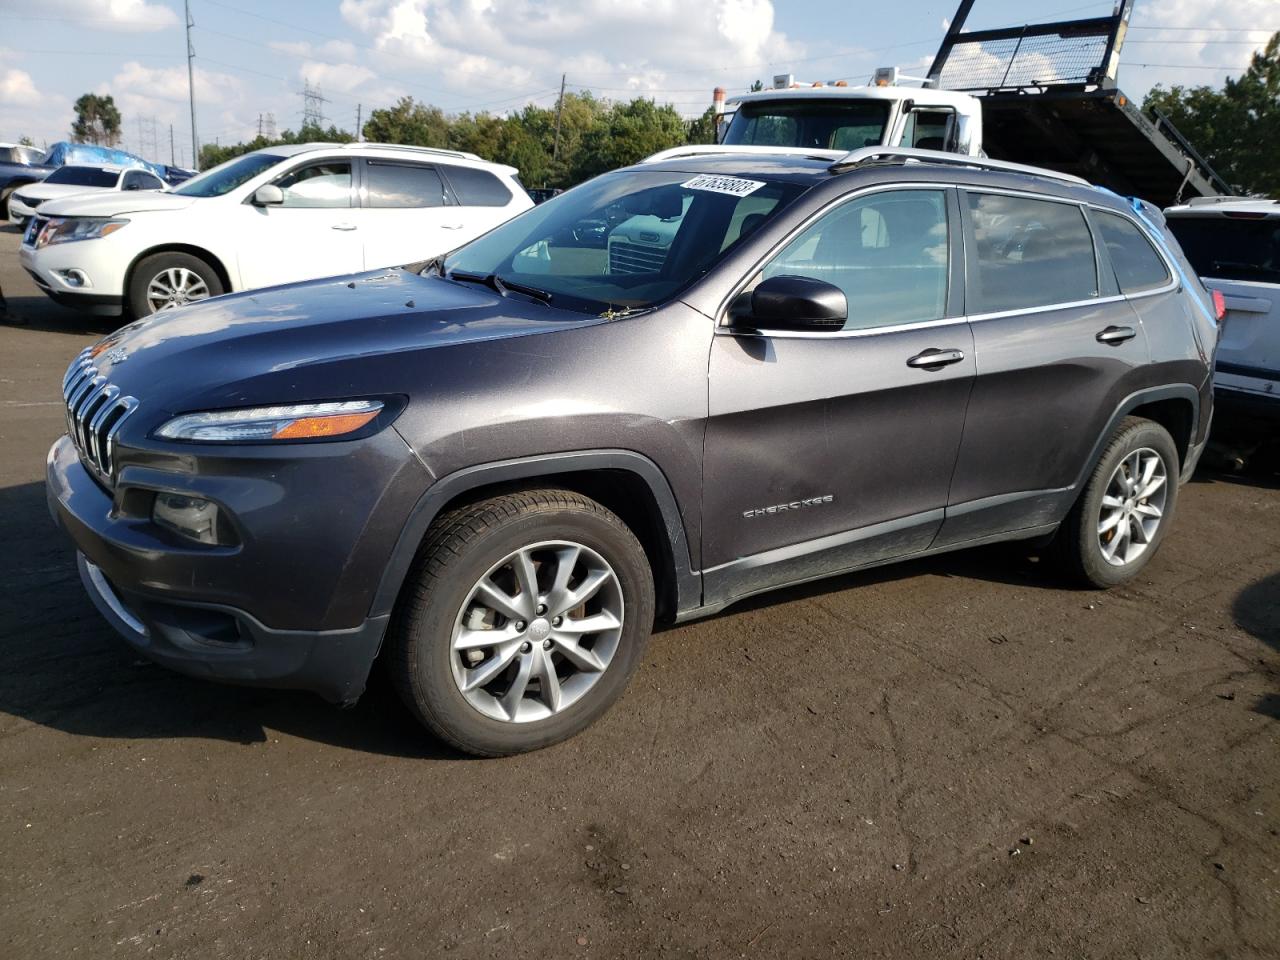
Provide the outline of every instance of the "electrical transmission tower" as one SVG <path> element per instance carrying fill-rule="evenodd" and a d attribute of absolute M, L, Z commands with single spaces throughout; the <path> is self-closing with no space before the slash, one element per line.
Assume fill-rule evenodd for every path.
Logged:
<path fill-rule="evenodd" d="M 325 122 L 324 111 L 324 104 L 331 102 L 323 96 L 318 85 L 312 85 L 309 80 L 304 80 L 303 103 L 303 128 L 313 126 L 322 128 Z"/>
<path fill-rule="evenodd" d="M 153 115 L 148 117 L 141 117 L 137 118 L 138 130 L 138 153 L 145 158 L 153 160 L 159 153 L 159 142 L 157 132 L 157 118 Z"/>

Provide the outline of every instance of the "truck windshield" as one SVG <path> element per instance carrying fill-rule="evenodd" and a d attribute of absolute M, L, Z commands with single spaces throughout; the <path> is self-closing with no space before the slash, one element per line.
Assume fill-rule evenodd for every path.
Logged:
<path fill-rule="evenodd" d="M 1237 217 L 1169 217 L 1167 223 L 1199 276 L 1212 279 L 1280 283 L 1280 217 L 1241 218 Z"/>
<path fill-rule="evenodd" d="M 542 204 L 454 252 L 438 267 L 442 276 L 460 282 L 483 282 L 496 288 L 528 293 L 562 308 L 590 314 L 619 313 L 645 308 L 670 298 L 704 274 L 746 238 L 780 212 L 805 190 L 804 185 L 677 171 L 622 171 L 601 176 Z"/>
<path fill-rule="evenodd" d="M 209 197 L 222 196 L 283 160 L 281 156 L 258 153 L 252 153 L 228 161 L 190 179 L 174 190 L 175 194 L 198 197 Z"/>
<path fill-rule="evenodd" d="M 731 121 L 722 142 L 733 145 L 789 146 L 822 149 L 849 150 L 882 144 L 890 108 L 888 101 L 850 99 L 846 102 L 829 98 L 820 100 L 768 100 L 741 104 Z"/>

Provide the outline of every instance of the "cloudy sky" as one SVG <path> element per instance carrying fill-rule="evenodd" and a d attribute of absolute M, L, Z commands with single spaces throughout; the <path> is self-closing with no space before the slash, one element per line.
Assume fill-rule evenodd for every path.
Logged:
<path fill-rule="evenodd" d="M 588 88 L 613 99 L 646 94 L 692 115 L 704 110 L 717 83 L 734 92 L 784 71 L 806 80 L 847 78 L 860 83 L 880 64 L 924 72 L 956 3 L 922 1 L 815 3 L 810 0 L 626 0 L 191 0 L 196 66 L 197 121 L 201 141 L 233 142 L 254 136 L 261 116 L 272 115 L 279 129 L 300 125 L 305 83 L 320 87 L 326 121 L 354 130 L 357 108 L 367 111 L 407 94 L 452 110 L 504 112 L 527 103 L 553 104 L 563 71 L 572 90 Z M 0 142 L 30 135 L 38 143 L 66 138 L 76 97 L 86 91 L 112 94 L 123 111 L 125 146 L 168 162 L 170 124 L 175 135 L 174 159 L 183 164 L 192 156 L 181 0 L 0 0 Z M 1120 74 L 1121 87 L 1138 100 L 1153 83 L 1216 84 L 1246 67 L 1250 54 L 1280 25 L 1278 0 L 1138 0 Z M 1109 13 L 1113 2 L 983 0 L 968 24 L 973 28 L 1020 23 L 1034 5 L 1038 20 Z"/>

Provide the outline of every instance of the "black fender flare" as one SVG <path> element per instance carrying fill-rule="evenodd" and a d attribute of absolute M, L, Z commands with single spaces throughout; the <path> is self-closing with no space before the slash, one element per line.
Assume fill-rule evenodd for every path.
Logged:
<path fill-rule="evenodd" d="M 383 616 L 391 613 L 416 554 L 431 523 L 447 503 L 470 490 L 494 484 L 535 478 L 554 482 L 555 476 L 599 470 L 625 471 L 639 477 L 651 492 L 660 512 L 674 568 L 677 612 L 695 608 L 701 604 L 702 579 L 692 568 L 684 524 L 674 495 L 664 474 L 654 462 L 642 454 L 622 449 L 600 449 L 568 452 L 492 462 L 469 467 L 441 477 L 428 488 L 413 507 L 403 527 L 382 574 L 369 611 L 369 617 Z"/>
<path fill-rule="evenodd" d="M 1099 436 L 1089 456 L 1071 488 L 1079 493 L 1101 459 L 1105 446 L 1114 434 L 1122 420 L 1134 410 L 1146 404 L 1171 399 L 1183 399 L 1189 401 L 1192 407 L 1192 431 L 1188 446 L 1189 455 L 1194 449 L 1196 432 L 1200 419 L 1200 395 L 1196 388 L 1189 384 L 1171 384 L 1162 386 L 1144 388 L 1130 394 L 1122 400 Z M 1184 468 L 1182 480 L 1188 479 Z"/>

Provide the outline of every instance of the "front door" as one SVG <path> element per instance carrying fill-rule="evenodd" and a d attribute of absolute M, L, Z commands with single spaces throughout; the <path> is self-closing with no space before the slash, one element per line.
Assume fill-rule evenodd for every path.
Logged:
<path fill-rule="evenodd" d="M 842 203 L 815 220 L 773 257 L 753 281 L 784 274 L 820 279 L 840 287 L 847 297 L 849 318 L 843 329 L 832 332 L 761 331 L 753 335 L 719 327 L 711 350 L 704 483 L 704 578 L 708 604 L 730 600 L 757 590 L 919 552 L 929 546 L 941 524 L 975 370 L 970 332 L 961 310 L 958 207 L 955 190 L 909 188 L 869 193 Z"/>
<path fill-rule="evenodd" d="M 309 162 L 291 170 L 274 181 L 284 195 L 283 203 L 260 207 L 249 202 L 240 206 L 237 233 L 238 263 L 244 290 L 356 272 L 364 268 L 363 242 L 366 231 L 361 230 L 360 209 L 355 204 L 351 160 L 344 158 Z"/>

